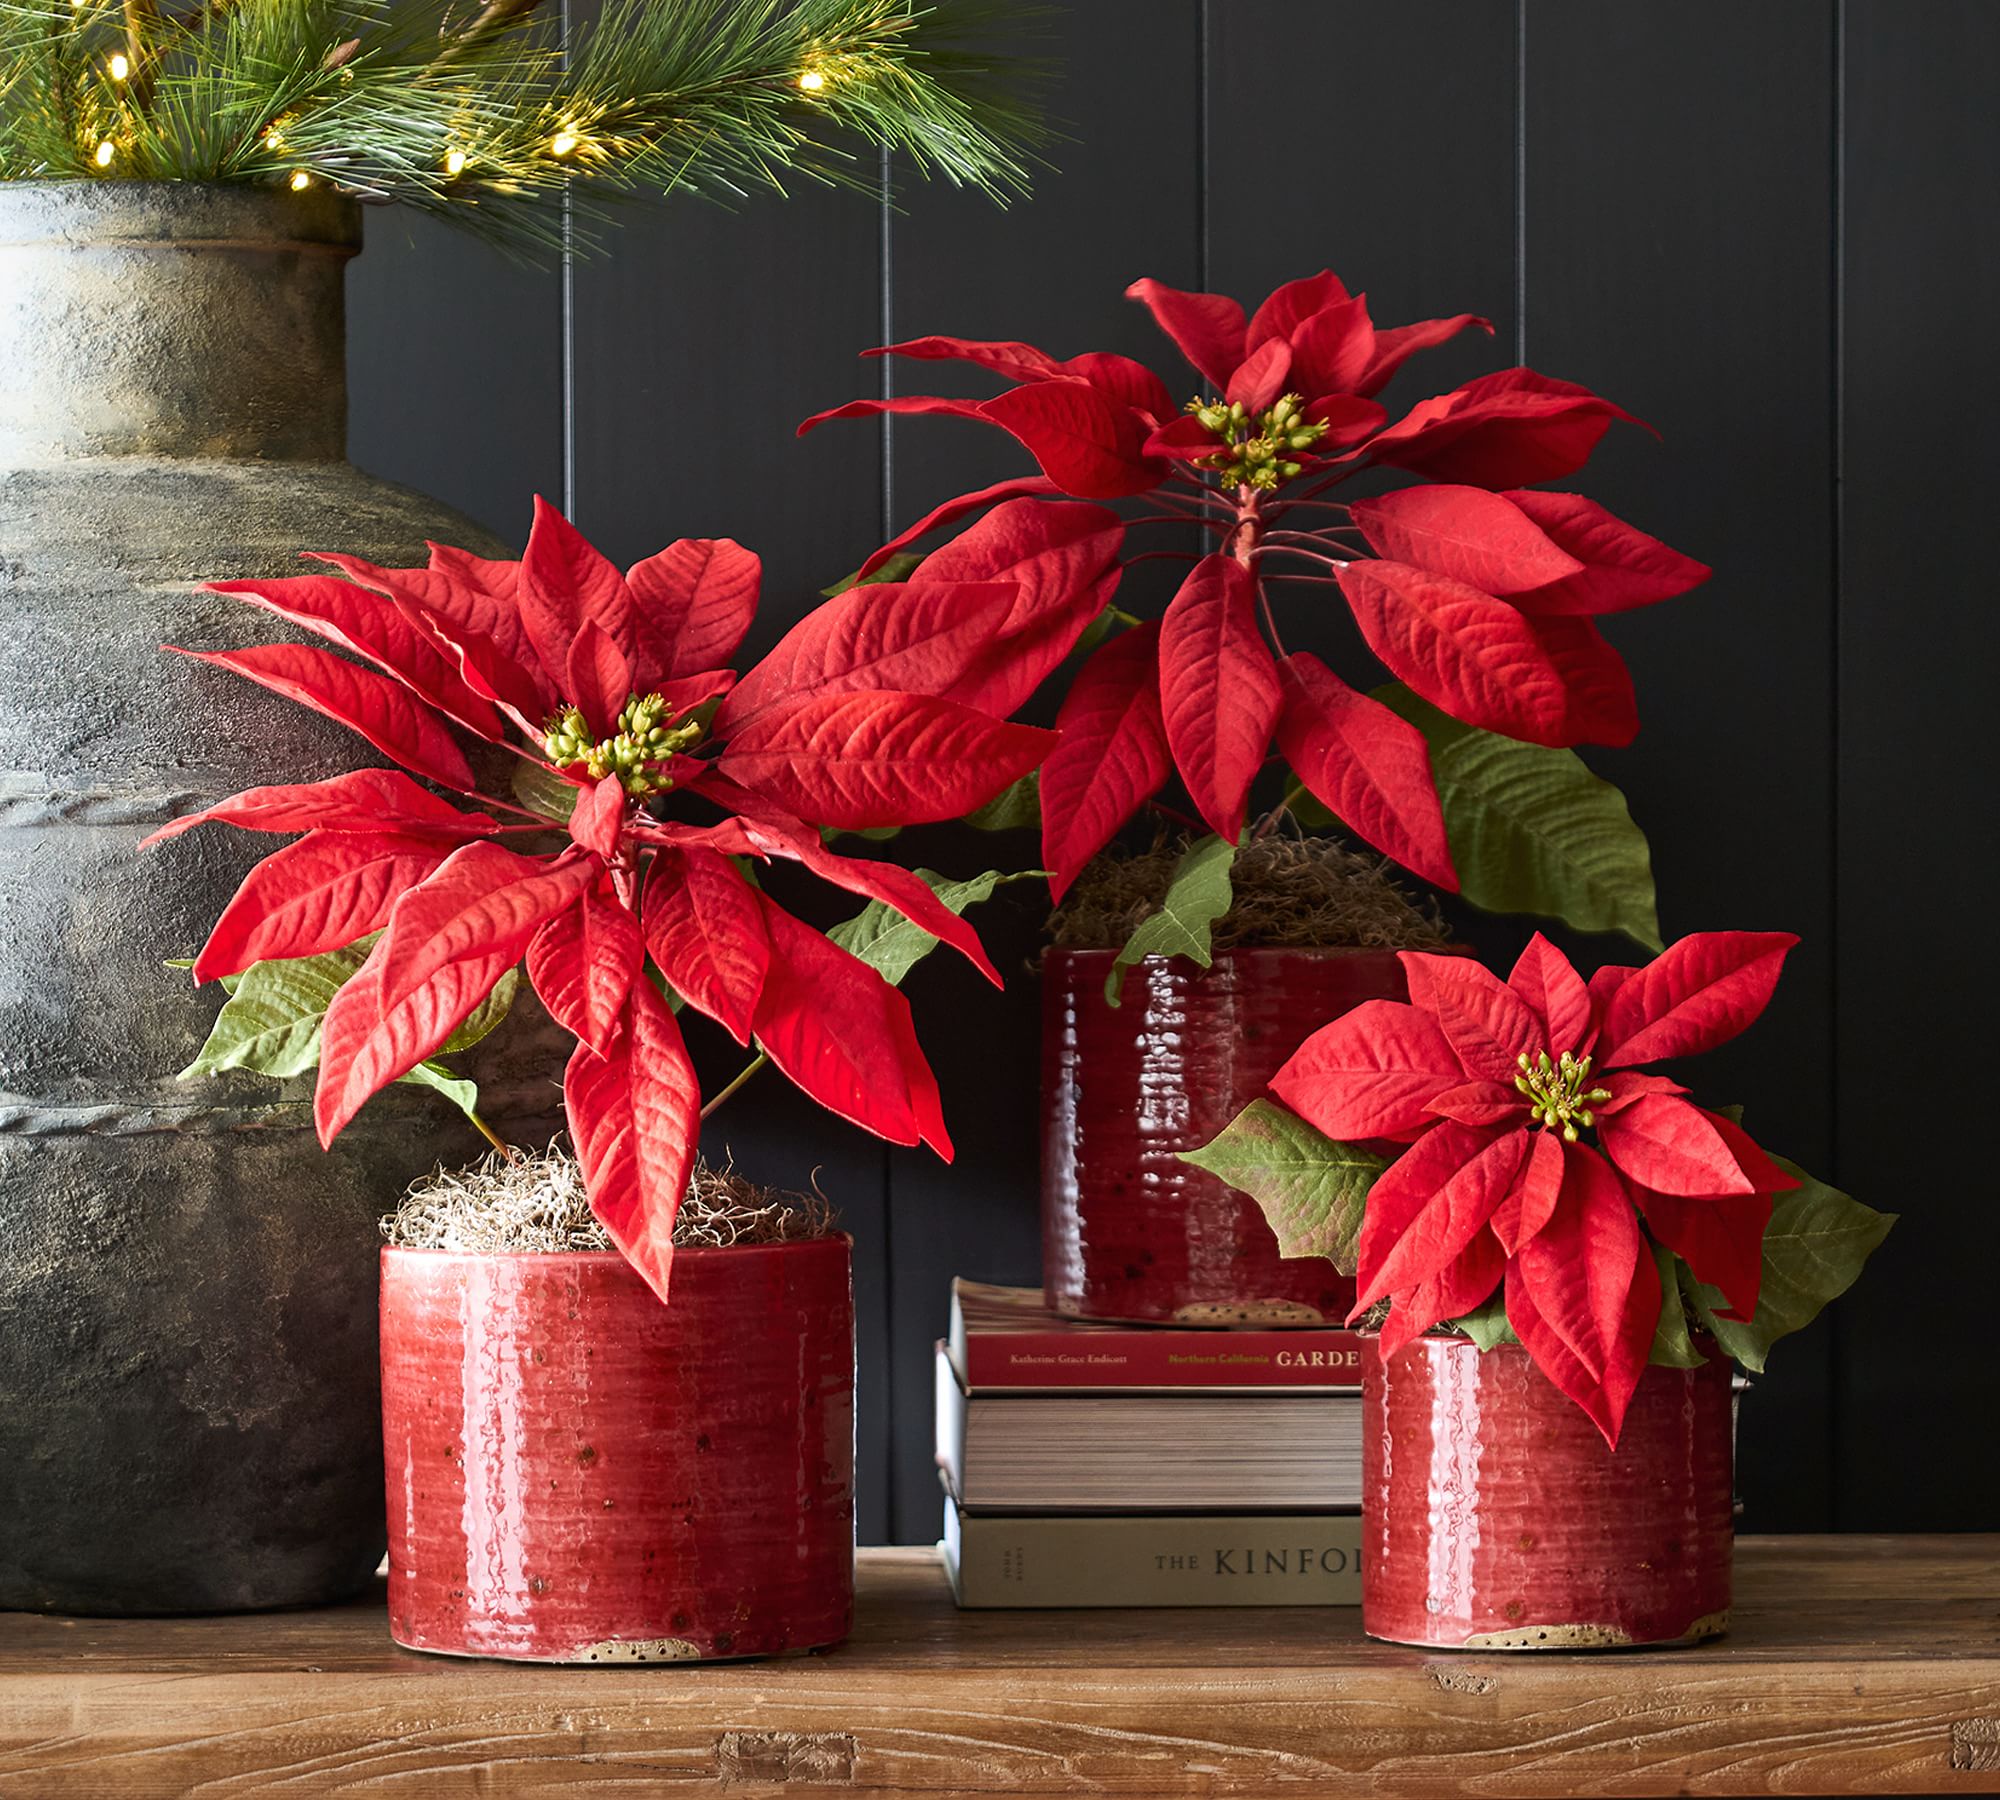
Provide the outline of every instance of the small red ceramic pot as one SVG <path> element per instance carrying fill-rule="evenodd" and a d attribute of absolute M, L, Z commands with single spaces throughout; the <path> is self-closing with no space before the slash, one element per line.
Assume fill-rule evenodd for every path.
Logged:
<path fill-rule="evenodd" d="M 1648 1366 L 1627 1412 L 1614 1453 L 1585 1413 L 1543 1376 L 1520 1346 L 1505 1344 L 1483 1354 L 1466 1339 L 1423 1336 L 1385 1363 L 1373 1341 L 1363 1354 L 1363 1627 L 1371 1637 L 1435 1647 L 1486 1650 L 1570 1649 L 1698 1642 L 1726 1631 L 1731 1598 L 1733 1451 L 1731 1366 L 1719 1357 L 1694 1371 Z"/>
<path fill-rule="evenodd" d="M 381 1321 L 392 1637 L 406 1647 L 434 1652 L 568 1663 L 747 1658 L 837 1643 L 850 1630 L 853 1592 L 853 1323 L 849 1239 L 835 1236 L 800 1243 L 677 1250 L 665 1306 L 615 1252 L 463 1254 L 389 1247 L 382 1255 Z"/>
<path fill-rule="evenodd" d="M 1344 1318 L 1355 1290 L 1322 1259 L 1284 1259 L 1256 1203 L 1177 1156 L 1207 1143 L 1255 1097 L 1309 1034 L 1364 1000 L 1407 997 L 1403 971 L 1394 951 L 1293 948 L 1221 949 L 1207 971 L 1184 958 L 1147 957 L 1129 971 L 1117 1009 L 1103 995 L 1116 952 L 1049 950 L 1043 961 L 1042 1221 L 1045 1298 L 1054 1312 L 1089 1318 L 1180 1323 L 1318 1322 Z"/>

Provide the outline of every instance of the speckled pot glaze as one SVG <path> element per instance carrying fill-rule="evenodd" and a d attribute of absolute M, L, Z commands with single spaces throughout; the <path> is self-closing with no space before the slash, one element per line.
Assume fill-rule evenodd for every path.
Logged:
<path fill-rule="evenodd" d="M 1733 1444 L 1731 1366 L 1719 1357 L 1696 1371 L 1649 1366 L 1638 1386 L 1613 1453 L 1584 1412 L 1554 1387 L 1517 1345 L 1481 1353 L 1467 1340 L 1424 1336 L 1386 1365 L 1373 1339 L 1363 1354 L 1363 1626 L 1371 1637 L 1434 1647 L 1488 1650 L 1563 1650 L 1698 1642 L 1726 1631 L 1731 1600 Z"/>
<path fill-rule="evenodd" d="M 1345 1317 L 1354 1286 L 1322 1259 L 1285 1259 L 1255 1202 L 1178 1157 L 1203 1145 L 1264 1089 L 1271 1077 L 1311 1031 L 1367 999 L 1406 997 L 1404 976 L 1394 951 L 1290 948 L 1222 949 L 1208 971 L 1183 958 L 1147 957 L 1130 971 L 1118 1009 L 1104 999 L 1115 951 L 1050 949 L 1043 961 L 1042 1204 L 1044 1290 L 1050 1309 L 1077 1317 L 1180 1323 L 1318 1322 Z"/>
<path fill-rule="evenodd" d="M 389 1614 L 394 1641 L 415 1650 L 531 1661 L 624 1663 L 771 1656 L 836 1643 L 850 1630 L 853 1596 L 854 1331 L 849 1239 L 839 1236 L 791 1244 L 677 1251 L 665 1306 L 616 1253 L 473 1255 L 391 1248 L 382 1252 L 382 1383 L 390 1546 Z"/>

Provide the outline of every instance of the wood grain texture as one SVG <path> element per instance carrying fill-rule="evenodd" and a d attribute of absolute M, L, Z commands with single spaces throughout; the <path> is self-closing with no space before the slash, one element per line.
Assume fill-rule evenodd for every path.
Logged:
<path fill-rule="evenodd" d="M 724 1791 L 742 1796 L 1072 1793 L 1215 1796 L 1960 1793 L 2000 1791 L 2000 1538 L 1745 1539 L 1739 1550 L 1736 1631 L 1718 1644 L 1667 1652 L 1527 1657 L 1440 1655 L 1364 1642 L 1354 1609 L 958 1614 L 931 1551 L 863 1551 L 856 1636 L 826 1655 L 766 1664 L 533 1669 L 414 1656 L 389 1644 L 379 1598 L 331 1612 L 133 1624 L 0 1615 L 0 1795 L 107 1797 L 467 1792 L 490 1796 Z"/>

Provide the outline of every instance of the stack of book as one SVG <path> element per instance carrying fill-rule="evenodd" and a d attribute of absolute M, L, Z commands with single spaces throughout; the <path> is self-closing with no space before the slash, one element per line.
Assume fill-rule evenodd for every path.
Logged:
<path fill-rule="evenodd" d="M 1150 1606 L 1359 1603 L 1360 1343 L 1353 1332 L 1328 1327 L 1222 1330 L 1107 1324 L 1049 1314 L 1038 1291 L 959 1281 L 953 1283 L 950 1337 L 937 1346 L 937 1459 L 946 1491 L 944 1552 L 961 1607 Z"/>

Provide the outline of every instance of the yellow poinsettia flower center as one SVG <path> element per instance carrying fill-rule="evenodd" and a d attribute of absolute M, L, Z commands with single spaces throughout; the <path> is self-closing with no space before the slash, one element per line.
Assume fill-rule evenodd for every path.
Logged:
<path fill-rule="evenodd" d="M 1287 393 L 1259 414 L 1252 415 L 1242 402 L 1190 399 L 1185 408 L 1205 429 L 1225 439 L 1226 446 L 1203 465 L 1220 475 L 1226 485 L 1271 489 L 1299 474 L 1302 467 L 1290 454 L 1311 448 L 1329 429 L 1325 421 L 1308 422 L 1303 419 L 1304 396 Z"/>
<path fill-rule="evenodd" d="M 1608 1101 L 1612 1096 L 1605 1088 L 1586 1088 L 1593 1060 L 1588 1055 L 1580 1058 L 1565 1050 L 1553 1062 L 1545 1050 L 1532 1059 L 1525 1051 L 1518 1056 L 1515 1086 L 1529 1100 L 1531 1116 L 1548 1129 L 1559 1130 L 1566 1142 L 1576 1143 L 1581 1129 L 1595 1124 L 1591 1106 Z"/>
<path fill-rule="evenodd" d="M 677 725 L 665 724 L 669 705 L 658 692 L 642 697 L 632 693 L 618 717 L 614 734 L 601 739 L 594 738 L 582 711 L 573 705 L 563 709 L 545 726 L 542 747 L 551 764 L 560 769 L 582 769 L 594 781 L 616 773 L 626 791 L 640 800 L 670 790 L 675 783 L 659 767 L 700 741 L 704 727 L 694 718 Z"/>

